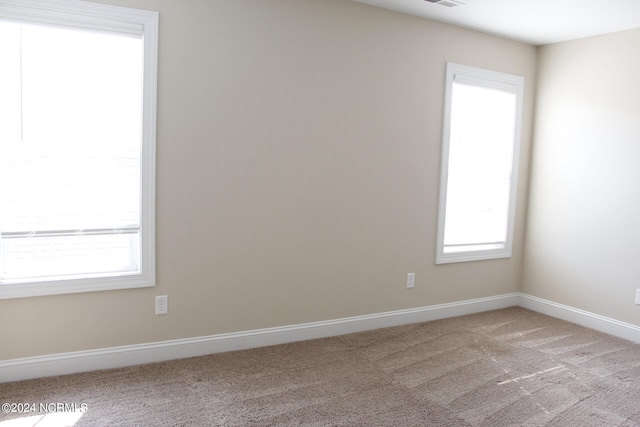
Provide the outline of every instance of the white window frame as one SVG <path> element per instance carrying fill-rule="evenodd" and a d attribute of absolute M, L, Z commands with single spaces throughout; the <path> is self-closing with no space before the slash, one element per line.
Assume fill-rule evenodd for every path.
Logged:
<path fill-rule="evenodd" d="M 444 111 L 442 154 L 437 238 L 436 259 L 437 264 L 494 259 L 511 257 L 512 252 L 517 190 L 520 143 L 522 116 L 524 77 L 452 63 L 447 63 L 446 76 L 446 87 Z M 506 237 L 505 241 L 501 247 L 478 250 L 462 250 L 458 252 L 446 252 L 444 243 L 448 179 L 449 171 L 449 158 L 451 127 L 452 95 L 454 82 L 458 78 L 471 81 L 482 87 L 505 88 L 516 93 L 516 107 L 512 157 Z"/>
<path fill-rule="evenodd" d="M 14 282 L 0 283 L 0 299 L 132 288 L 148 287 L 155 286 L 155 183 L 157 76 L 158 40 L 158 12 L 126 8 L 72 0 L 0 0 L 0 19 L 18 22 L 57 25 L 65 27 L 78 28 L 137 35 L 143 38 L 143 72 L 141 165 L 140 270 L 137 274 L 119 276 L 24 282 Z"/>

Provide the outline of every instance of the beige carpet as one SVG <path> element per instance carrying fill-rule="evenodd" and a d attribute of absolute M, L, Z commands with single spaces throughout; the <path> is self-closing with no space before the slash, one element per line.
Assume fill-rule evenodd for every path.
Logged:
<path fill-rule="evenodd" d="M 286 426 L 290 425 L 317 426 L 640 426 L 640 345 L 635 344 L 520 308 L 510 308 L 467 316 L 337 337 L 135 367 L 6 384 L 0 384 L 1 402 L 46 402 L 87 403 L 87 409 L 74 426 Z M 17 414 L 0 414 L 0 421 L 17 418 Z"/>

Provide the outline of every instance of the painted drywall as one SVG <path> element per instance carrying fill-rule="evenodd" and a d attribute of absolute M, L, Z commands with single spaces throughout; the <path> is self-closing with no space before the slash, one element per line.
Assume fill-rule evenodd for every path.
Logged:
<path fill-rule="evenodd" d="M 637 116 L 640 109 L 640 58 L 637 53 L 640 45 L 640 29 L 540 47 L 535 130 L 523 289 L 525 293 L 635 325 L 640 325 L 640 306 L 634 304 L 636 289 L 640 287 L 640 263 L 638 259 L 640 204 L 640 121 Z"/>
<path fill-rule="evenodd" d="M 346 0 L 105 0 L 105 3 L 160 11 L 157 165 L 157 287 L 0 301 L 0 360 L 202 336 L 356 316 L 517 292 L 522 271 L 524 222 L 535 75 L 535 47 Z M 525 76 L 526 90 L 514 254 L 510 259 L 442 265 L 434 264 L 445 70 L 448 61 Z M 154 316 L 154 295 L 169 295 L 169 315 Z M 415 289 L 405 290 L 406 273 L 416 272 Z"/>

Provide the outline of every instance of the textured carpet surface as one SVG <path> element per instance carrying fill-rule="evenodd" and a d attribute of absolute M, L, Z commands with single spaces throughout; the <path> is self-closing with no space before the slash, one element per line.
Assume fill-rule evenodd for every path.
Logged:
<path fill-rule="evenodd" d="M 514 308 L 336 337 L 127 368 L 4 384 L 0 384 L 0 402 L 67 403 L 86 404 L 86 411 L 77 413 L 74 421 L 56 421 L 53 414 L 0 414 L 0 421 L 16 423 L 28 415 L 38 426 L 62 423 L 78 426 L 286 426 L 290 425 L 317 426 L 640 426 L 640 345 L 520 308 Z"/>

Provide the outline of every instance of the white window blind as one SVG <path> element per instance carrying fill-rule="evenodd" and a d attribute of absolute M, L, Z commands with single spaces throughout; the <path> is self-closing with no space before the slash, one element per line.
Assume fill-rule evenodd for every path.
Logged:
<path fill-rule="evenodd" d="M 63 1 L 31 0 L 19 5 L 12 1 L 0 0 L 0 92 L 0 133 L 0 297 L 10 297 L 152 285 L 153 276 L 153 193 L 155 118 L 155 61 L 156 13 Z M 117 276 L 134 280 L 117 282 Z"/>

